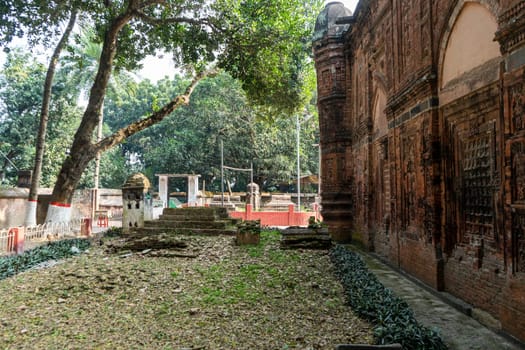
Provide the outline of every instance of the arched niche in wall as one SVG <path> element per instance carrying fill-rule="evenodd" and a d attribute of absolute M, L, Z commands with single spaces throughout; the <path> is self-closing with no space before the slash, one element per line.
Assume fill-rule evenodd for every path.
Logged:
<path fill-rule="evenodd" d="M 449 252 L 459 244 L 465 245 L 478 244 L 489 249 L 496 249 L 499 239 L 495 203 L 498 195 L 494 189 L 494 185 L 501 175 L 498 158 L 501 153 L 501 146 L 496 142 L 500 127 L 500 90 L 499 85 L 500 65 L 502 58 L 498 44 L 494 39 L 498 27 L 494 1 L 489 0 L 471 1 L 459 0 L 451 14 L 446 31 L 443 33 L 440 51 L 439 99 L 443 153 L 448 154 L 443 163 L 443 173 L 445 178 L 443 204 L 448 227 L 444 237 L 444 250 Z M 485 252 L 480 248 L 477 253 L 475 266 L 482 267 Z"/>
<path fill-rule="evenodd" d="M 382 137 L 387 134 L 388 130 L 388 124 L 385 111 L 387 102 L 387 98 L 385 93 L 382 88 L 377 88 L 375 94 L 373 102 L 373 129 L 372 131 L 373 139 L 376 140 Z"/>
<path fill-rule="evenodd" d="M 440 53 L 440 73 L 440 99 L 442 104 L 464 95 L 498 79 L 499 69 L 499 63 L 501 56 L 498 43 L 494 39 L 498 26 L 496 16 L 491 12 L 489 4 L 485 1 L 462 1 L 458 2 L 449 20 L 448 30 L 444 33 Z"/>
<path fill-rule="evenodd" d="M 374 244 L 378 251 L 387 251 L 387 240 L 390 218 L 390 171 L 388 163 L 388 122 L 385 111 L 387 103 L 387 96 L 382 87 L 377 75 L 375 81 L 377 83 L 374 95 L 372 110 L 373 115 L 372 136 L 371 161 L 371 182 L 369 186 L 373 199 L 370 203 L 370 217 L 373 220 L 369 224 L 370 231 L 374 233 Z"/>

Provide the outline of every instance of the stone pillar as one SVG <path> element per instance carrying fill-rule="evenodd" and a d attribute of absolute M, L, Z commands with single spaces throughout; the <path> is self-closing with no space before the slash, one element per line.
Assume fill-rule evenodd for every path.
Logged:
<path fill-rule="evenodd" d="M 134 229 L 144 227 L 144 223 L 146 208 L 146 201 L 147 197 L 151 198 L 151 194 L 149 192 L 151 185 L 147 177 L 140 173 L 136 173 L 130 176 L 122 188 L 123 206 L 122 227 L 124 233 L 130 233 Z"/>
<path fill-rule="evenodd" d="M 345 112 L 351 110 L 347 104 L 346 95 L 347 91 L 346 82 L 348 75 L 345 56 L 344 35 L 350 28 L 349 24 L 341 23 L 352 15 L 350 10 L 346 9 L 341 2 L 329 2 L 318 16 L 315 27 L 313 47 L 315 64 L 317 75 L 318 99 L 318 108 L 320 128 L 320 136 L 322 180 L 321 184 L 322 212 L 323 220 L 328 225 L 331 238 L 338 242 L 347 242 L 351 240 L 354 219 L 353 212 L 352 179 L 347 173 L 351 167 L 351 143 L 350 116 Z"/>
<path fill-rule="evenodd" d="M 144 220 L 152 220 L 154 219 L 153 208 L 153 200 L 152 195 L 149 191 L 145 193 L 144 198 Z"/>
<path fill-rule="evenodd" d="M 258 184 L 254 183 L 250 183 L 247 185 L 246 200 L 246 204 L 251 204 L 254 210 L 259 210 L 260 206 L 260 195 L 259 188 Z"/>
<path fill-rule="evenodd" d="M 163 202 L 163 207 L 165 208 L 169 206 L 168 189 L 168 176 L 166 175 L 157 175 L 159 178 L 159 197 Z"/>
<path fill-rule="evenodd" d="M 188 206 L 195 206 L 199 203 L 197 202 L 198 198 L 197 197 L 199 189 L 199 179 L 200 175 L 188 175 L 187 179 L 188 181 L 188 188 L 187 192 L 188 202 L 187 201 Z"/>

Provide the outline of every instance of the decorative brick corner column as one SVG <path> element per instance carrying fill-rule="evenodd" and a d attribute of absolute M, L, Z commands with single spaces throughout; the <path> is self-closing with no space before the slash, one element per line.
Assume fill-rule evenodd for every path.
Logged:
<path fill-rule="evenodd" d="M 347 173 L 351 160 L 346 154 L 350 154 L 350 125 L 344 111 L 348 108 L 346 94 L 346 82 L 347 70 L 345 62 L 344 41 L 344 33 L 350 28 L 350 24 L 340 24 L 341 20 L 349 19 L 352 14 L 342 3 L 336 2 L 327 3 L 325 8 L 318 17 L 315 28 L 313 48 L 318 84 L 318 108 L 320 128 L 321 165 L 322 172 L 321 193 L 322 214 L 324 222 L 328 225 L 330 234 L 333 240 L 339 242 L 351 242 L 353 222 L 353 198 L 351 192 L 351 180 Z"/>

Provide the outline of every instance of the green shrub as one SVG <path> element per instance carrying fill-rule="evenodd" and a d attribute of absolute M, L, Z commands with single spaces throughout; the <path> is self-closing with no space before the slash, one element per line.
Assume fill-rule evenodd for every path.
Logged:
<path fill-rule="evenodd" d="M 368 271 L 366 265 L 359 255 L 346 249 L 339 245 L 331 250 L 330 255 L 336 268 L 337 274 L 344 288 L 347 301 L 354 311 L 361 317 L 373 324 L 376 343 L 381 345 L 399 343 L 407 350 L 441 350 L 447 348 L 437 331 L 423 326 L 418 323 L 407 303 L 395 295 L 392 291 L 381 284 L 374 274 Z"/>
<path fill-rule="evenodd" d="M 66 258 L 77 254 L 87 249 L 90 245 L 90 241 L 87 239 L 82 239 L 71 239 L 51 242 L 45 245 L 27 251 L 22 254 L 0 258 L 0 280 L 16 275 L 17 273 L 25 271 L 41 263 L 50 260 L 56 260 Z"/>
<path fill-rule="evenodd" d="M 112 226 L 104 232 L 103 236 L 106 237 L 112 238 L 115 237 L 120 237 L 123 235 L 123 231 L 122 227 L 118 227 Z"/>

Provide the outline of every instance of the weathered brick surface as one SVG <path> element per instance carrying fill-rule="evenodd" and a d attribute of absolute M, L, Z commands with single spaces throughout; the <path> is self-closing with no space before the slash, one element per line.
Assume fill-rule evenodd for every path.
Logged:
<path fill-rule="evenodd" d="M 416 277 L 430 286 L 438 290 L 443 290 L 442 280 L 439 273 L 440 265 L 441 262 L 434 257 L 435 251 L 434 246 L 408 238 L 401 238 L 399 244 L 399 252 L 400 256 L 399 260 L 401 269 Z"/>
<path fill-rule="evenodd" d="M 363 0 L 353 17 L 332 3 L 341 15 L 336 26 L 323 31 L 323 23 L 317 22 L 314 50 L 318 82 L 318 102 L 322 156 L 322 192 L 323 216 L 335 241 L 355 240 L 436 289 L 444 290 L 489 313 L 501 321 L 502 329 L 525 341 L 525 322 L 515 322 L 525 318 L 525 34 L 525 2 L 518 0 L 430 0 Z M 464 59 L 475 61 L 476 57 L 463 57 L 451 48 L 452 38 L 460 38 L 465 28 L 456 23 L 468 23 L 468 13 L 481 14 L 495 32 L 484 38 L 489 53 L 468 69 L 454 73 Z M 445 67 L 454 74 L 445 77 Z"/>
<path fill-rule="evenodd" d="M 525 279 L 523 275 L 518 277 L 509 279 L 506 284 L 502 293 L 504 296 L 503 304 L 500 310 L 500 320 L 506 331 L 522 339 L 523 339 L 523 316 L 525 313 L 525 299 L 524 301 Z"/>

